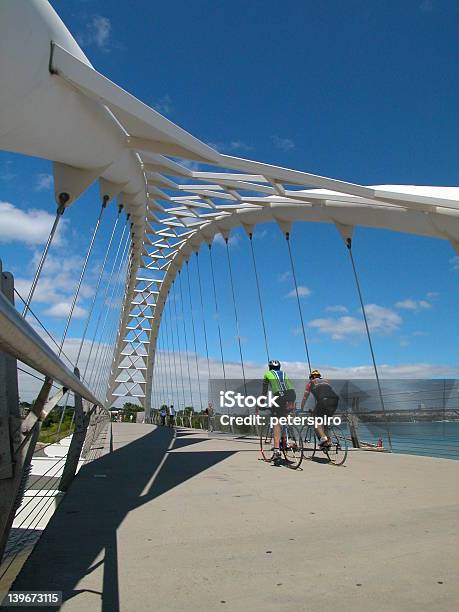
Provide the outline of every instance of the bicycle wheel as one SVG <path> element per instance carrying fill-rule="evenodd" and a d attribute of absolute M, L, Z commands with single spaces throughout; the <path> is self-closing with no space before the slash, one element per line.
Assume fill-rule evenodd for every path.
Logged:
<path fill-rule="evenodd" d="M 282 436 L 282 452 L 283 452 L 287 467 L 291 469 L 297 469 L 300 467 L 303 457 L 303 442 L 299 428 L 288 426 Z"/>
<path fill-rule="evenodd" d="M 327 435 L 331 438 L 332 445 L 328 449 L 324 451 L 328 458 L 331 463 L 338 466 L 343 465 L 347 457 L 348 451 L 348 444 L 346 439 L 342 432 L 338 428 L 330 427 Z"/>
<path fill-rule="evenodd" d="M 301 436 L 303 444 L 303 457 L 310 460 L 314 457 L 317 447 L 317 442 L 314 428 L 311 426 L 307 426 L 302 428 L 301 432 Z"/>
<path fill-rule="evenodd" d="M 273 456 L 274 452 L 273 429 L 270 425 L 266 425 L 261 428 L 260 441 L 260 450 L 264 461 L 268 462 L 272 461 Z"/>

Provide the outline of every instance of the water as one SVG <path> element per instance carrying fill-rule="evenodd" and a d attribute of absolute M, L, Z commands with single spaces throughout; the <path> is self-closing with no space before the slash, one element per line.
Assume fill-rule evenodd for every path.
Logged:
<path fill-rule="evenodd" d="M 407 454 L 421 455 L 454 459 L 459 459 L 459 421 L 447 422 L 442 421 L 438 422 L 418 422 L 388 423 L 392 441 L 393 452 Z M 388 449 L 387 429 L 384 423 L 360 423 L 358 431 L 360 439 L 366 442 L 377 443 L 380 436 L 383 440 L 384 446 Z"/>
<path fill-rule="evenodd" d="M 455 459 L 459 459 L 459 420 L 455 420 L 459 415 L 459 379 L 385 379 L 381 381 L 385 408 L 383 412 L 376 381 L 372 379 L 337 379 L 330 382 L 340 398 L 338 413 L 357 415 L 359 439 L 376 445 L 381 437 L 384 447 L 389 449 L 387 429 L 390 431 L 393 452 Z M 219 407 L 219 392 L 223 389 L 230 389 L 238 392 L 256 395 L 260 393 L 260 380 L 227 380 L 209 379 L 209 396 L 217 412 L 244 416 L 254 411 L 235 408 L 224 410 Z M 304 380 L 291 380 L 297 392 L 297 408 L 304 389 Z M 314 399 L 310 398 L 305 410 L 314 408 Z M 238 433 L 247 433 L 244 428 Z"/>

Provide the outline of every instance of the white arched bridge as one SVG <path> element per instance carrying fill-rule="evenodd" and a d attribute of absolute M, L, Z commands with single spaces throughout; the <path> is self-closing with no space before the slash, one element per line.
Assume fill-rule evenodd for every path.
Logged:
<path fill-rule="evenodd" d="M 225 155 L 178 126 L 96 70 L 47 0 L 3 0 L 0 4 L 0 150 L 52 161 L 56 209 L 53 225 L 25 296 L 16 291 L 12 276 L 3 272 L 0 294 L 0 382 L 6 390 L 0 398 L 1 424 L 9 423 L 0 439 L 2 484 L 6 494 L 0 510 L 1 553 L 24 492 L 24 476 L 28 470 L 43 421 L 63 398 L 74 397 L 75 430 L 59 488 L 65 492 L 77 469 L 81 454 L 93 452 L 94 441 L 104 437 L 111 407 L 129 401 L 140 404 L 150 422 L 152 410 L 170 402 L 202 412 L 208 405 L 206 379 L 211 377 L 210 354 L 215 352 L 221 359 L 221 372 L 226 381 L 226 362 L 218 316 L 219 304 L 212 246 L 217 235 L 225 246 L 236 331 L 235 342 L 245 383 L 246 376 L 239 324 L 238 293 L 228 244 L 233 230 L 243 227 L 250 245 L 249 274 L 253 273 L 266 358 L 273 357 L 265 322 L 263 293 L 253 238 L 260 224 L 275 223 L 285 237 L 305 351 L 304 372 L 312 367 L 300 297 L 292 243 L 296 222 L 325 223 L 335 226 L 344 251 L 348 251 L 367 333 L 381 407 L 384 412 L 384 400 L 353 248 L 354 227 L 380 228 L 446 240 L 459 255 L 459 187 L 396 185 L 360 185 L 254 160 Z M 79 198 L 97 183 L 99 196 L 93 204 L 93 222 L 60 339 L 46 331 L 35 311 L 36 298 L 61 222 L 70 206 L 78 214 Z M 17 361 L 41 382 L 41 389 L 25 420 L 18 410 Z M 69 358 L 69 339 L 84 284 L 90 272 L 97 280 L 78 344 Z M 215 314 L 218 348 L 210 347 L 204 303 L 209 303 Z M 208 372 L 204 377 L 198 366 L 197 335 L 204 339 Z M 102 263 L 93 256 L 96 246 L 104 252 Z M 203 274 L 199 263 L 205 256 L 208 275 Z M 197 298 L 192 301 L 192 284 Z"/>

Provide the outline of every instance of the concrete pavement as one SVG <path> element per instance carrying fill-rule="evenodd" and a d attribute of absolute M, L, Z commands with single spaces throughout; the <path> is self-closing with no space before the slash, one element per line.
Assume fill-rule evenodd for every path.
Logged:
<path fill-rule="evenodd" d="M 64 611 L 275 610 L 376 610 L 387 611 L 458 610 L 459 601 L 459 491 L 459 461 L 365 452 L 350 452 L 346 466 L 341 468 L 318 462 L 304 462 L 302 472 L 273 467 L 259 460 L 257 446 L 248 442 L 208 438 L 206 433 L 180 429 L 175 439 L 171 430 L 146 424 L 114 424 L 113 452 L 83 466 L 13 587 L 18 590 L 32 589 L 64 590 Z"/>

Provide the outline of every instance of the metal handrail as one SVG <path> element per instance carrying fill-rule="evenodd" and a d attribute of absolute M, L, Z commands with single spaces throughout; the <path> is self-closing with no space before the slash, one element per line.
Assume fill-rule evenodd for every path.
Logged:
<path fill-rule="evenodd" d="M 91 403 L 103 406 L 102 402 L 96 398 L 90 390 L 71 372 L 57 355 L 24 318 L 18 312 L 0 291 L 0 349 L 48 377 L 61 383 L 65 388 L 70 389 Z"/>

